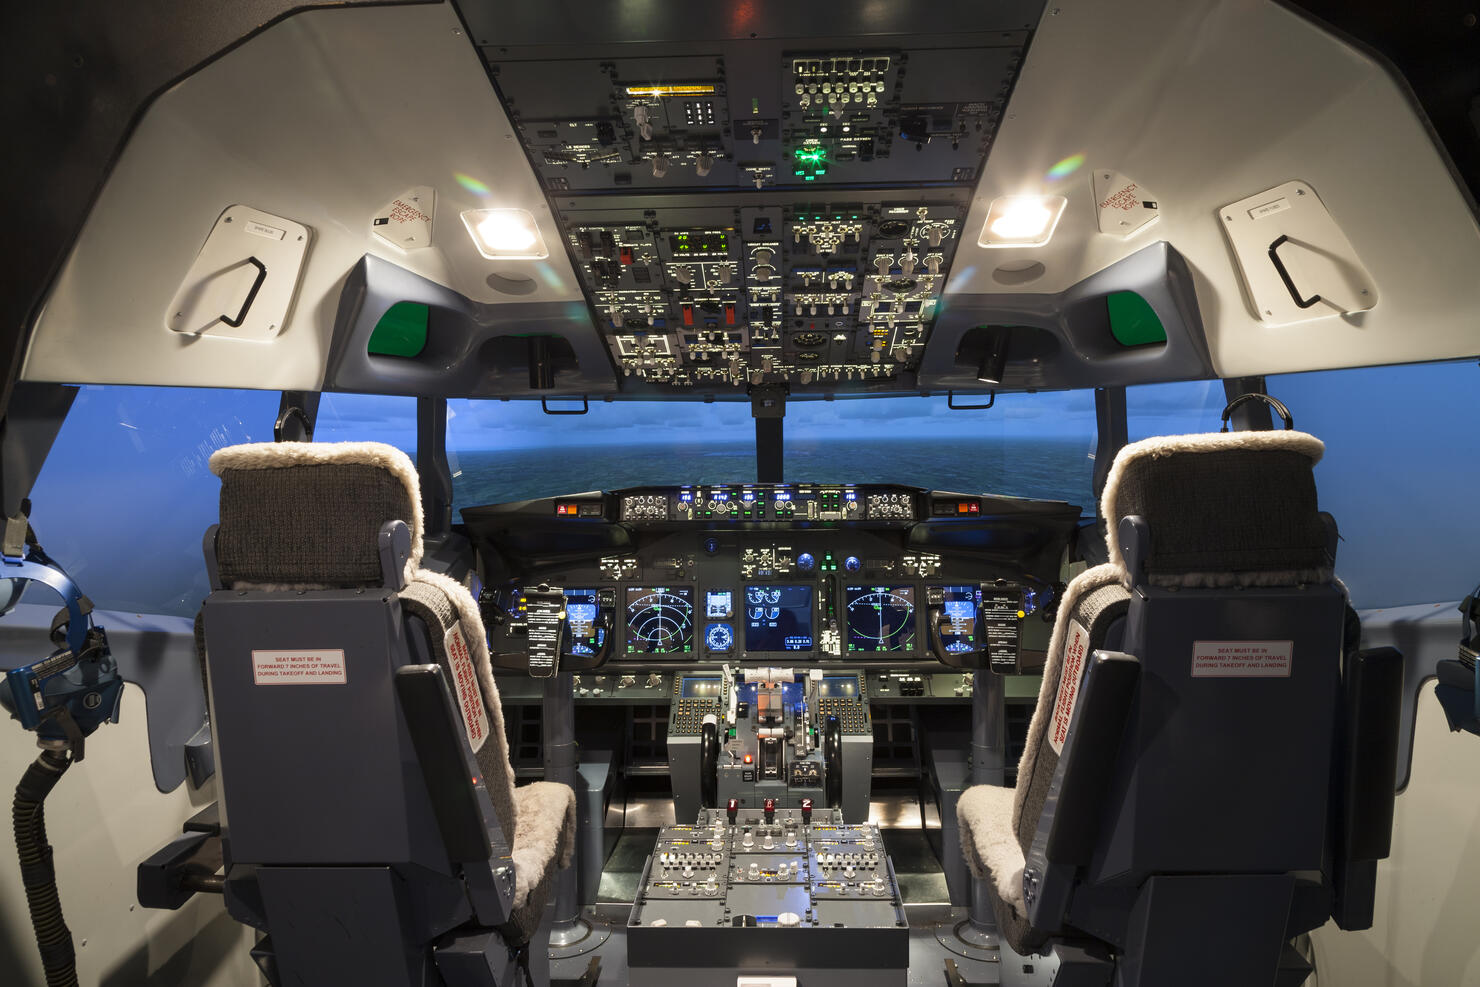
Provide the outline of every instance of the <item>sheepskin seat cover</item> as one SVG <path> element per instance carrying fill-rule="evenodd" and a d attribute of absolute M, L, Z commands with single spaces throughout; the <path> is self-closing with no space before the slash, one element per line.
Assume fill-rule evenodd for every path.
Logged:
<path fill-rule="evenodd" d="M 557 869 L 569 866 L 574 852 L 576 819 L 574 791 L 562 784 L 539 782 L 515 788 L 499 694 L 492 672 L 486 634 L 476 602 L 461 582 L 422 568 L 424 524 L 418 476 L 410 460 L 402 451 L 374 441 L 341 443 L 253 443 L 224 448 L 211 456 L 210 467 L 222 480 L 221 521 L 216 548 L 224 587 L 309 590 L 381 584 L 378 538 L 382 525 L 391 519 L 406 522 L 412 539 L 401 598 L 405 612 L 423 619 L 437 661 L 449 670 L 444 635 L 456 626 L 467 646 L 488 720 L 488 736 L 475 755 L 515 866 L 512 922 L 528 938 L 538 926 Z"/>
<path fill-rule="evenodd" d="M 1088 650 L 1100 648 L 1111 626 L 1128 612 L 1132 578 L 1119 539 L 1119 521 L 1128 516 L 1145 517 L 1153 532 L 1150 556 L 1143 561 L 1148 582 L 1158 586 L 1195 587 L 1290 585 L 1333 580 L 1326 532 L 1318 510 L 1312 469 L 1325 452 L 1321 441 L 1303 432 L 1264 431 L 1154 437 L 1124 446 L 1112 464 L 1101 500 L 1109 562 L 1081 573 L 1066 587 L 1055 621 L 1037 703 L 1019 765 L 1016 787 L 974 786 L 961 794 L 957 812 L 964 857 L 975 876 L 987 883 L 1001 935 L 1020 955 L 1038 950 L 1049 937 L 1030 926 L 1024 905 L 1023 869 L 1059 759 L 1045 737 L 1063 681 L 1065 645 L 1071 626 L 1088 638 Z"/>

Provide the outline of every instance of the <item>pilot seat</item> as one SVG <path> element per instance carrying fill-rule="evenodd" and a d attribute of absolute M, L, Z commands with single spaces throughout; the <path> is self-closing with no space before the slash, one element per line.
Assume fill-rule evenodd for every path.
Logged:
<path fill-rule="evenodd" d="M 203 644 L 220 772 L 226 902 L 232 916 L 266 933 L 252 954 L 272 984 L 483 985 L 548 982 L 546 905 L 557 868 L 568 867 L 574 847 L 575 801 L 570 787 L 542 781 L 516 788 L 483 625 L 471 594 L 454 579 L 422 569 L 422 508 L 417 473 L 404 453 L 379 443 L 292 443 L 239 445 L 215 452 L 209 466 L 221 477 L 220 523 L 207 534 L 205 549 L 213 591 L 202 607 Z"/>
<path fill-rule="evenodd" d="M 1336 526 L 1317 506 L 1313 469 L 1324 447 L 1311 435 L 1288 430 L 1162 437 L 1129 444 L 1117 455 L 1101 499 L 1109 562 L 1083 572 L 1068 585 L 1057 615 L 1040 692 L 1013 789 L 979 784 L 961 795 L 958 813 L 965 859 L 987 892 L 1001 937 L 1017 954 L 1057 953 L 1060 984 L 1142 987 L 1189 983 L 1251 987 L 1302 984 L 1311 969 L 1289 942 L 1333 918 L 1343 930 L 1371 924 L 1377 860 L 1388 854 L 1393 807 L 1401 656 L 1391 649 L 1357 652 L 1355 618 L 1333 573 Z"/>

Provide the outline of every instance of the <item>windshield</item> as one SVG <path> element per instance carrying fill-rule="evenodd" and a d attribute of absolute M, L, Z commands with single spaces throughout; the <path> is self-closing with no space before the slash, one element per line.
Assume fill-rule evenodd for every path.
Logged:
<path fill-rule="evenodd" d="M 945 396 L 795 402 L 788 405 L 784 421 L 785 477 L 788 481 L 904 483 L 953 490 L 1063 500 L 1089 508 L 1095 424 L 1092 390 L 1047 394 L 1000 395 L 991 411 L 952 411 Z M 747 403 L 594 402 L 585 416 L 547 415 L 533 402 L 450 400 L 447 445 L 454 486 L 454 508 L 551 496 L 592 489 L 747 481 L 757 477 L 754 421 Z M 962 398 L 960 404 L 983 403 L 984 398 Z"/>

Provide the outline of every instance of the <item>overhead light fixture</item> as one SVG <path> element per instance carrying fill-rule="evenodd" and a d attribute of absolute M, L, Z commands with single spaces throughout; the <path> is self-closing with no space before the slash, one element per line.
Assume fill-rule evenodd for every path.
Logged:
<path fill-rule="evenodd" d="M 1048 243 L 1067 203 L 1066 197 L 1055 195 L 1010 195 L 996 198 L 992 201 L 979 238 L 979 246 L 987 247 L 1040 246 Z"/>
<path fill-rule="evenodd" d="M 542 259 L 548 257 L 548 251 L 534 216 L 527 210 L 516 208 L 466 210 L 461 213 L 461 218 L 481 255 L 489 260 L 508 259 Z"/>
<path fill-rule="evenodd" d="M 1004 377 L 1008 350 L 1009 330 L 1004 327 L 987 327 L 985 331 L 986 337 L 986 348 L 977 369 L 977 380 L 985 384 L 1001 387 Z"/>

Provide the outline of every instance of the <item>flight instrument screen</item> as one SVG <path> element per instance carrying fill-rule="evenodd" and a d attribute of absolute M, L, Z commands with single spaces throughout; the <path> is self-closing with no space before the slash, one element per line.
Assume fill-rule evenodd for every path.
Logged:
<path fill-rule="evenodd" d="M 601 644 L 600 633 L 596 625 L 598 610 L 598 595 L 596 589 L 564 589 L 570 639 L 567 648 L 569 654 L 581 656 L 595 655 Z"/>
<path fill-rule="evenodd" d="M 977 632 L 978 610 L 982 597 L 980 586 L 959 585 L 942 587 L 943 593 L 942 620 L 940 626 L 941 647 L 948 653 L 965 654 L 978 652 L 981 647 Z"/>
<path fill-rule="evenodd" d="M 848 652 L 897 652 L 913 650 L 915 645 L 915 587 L 911 585 L 899 586 L 846 586 L 847 648 Z"/>
<path fill-rule="evenodd" d="M 676 655 L 692 653 L 694 644 L 693 589 L 689 586 L 633 586 L 626 590 L 626 650 L 628 654 L 653 654 Z"/>
<path fill-rule="evenodd" d="M 805 585 L 763 585 L 746 585 L 745 592 L 745 649 L 752 652 L 809 651 L 814 647 L 812 624 L 812 587 Z"/>

